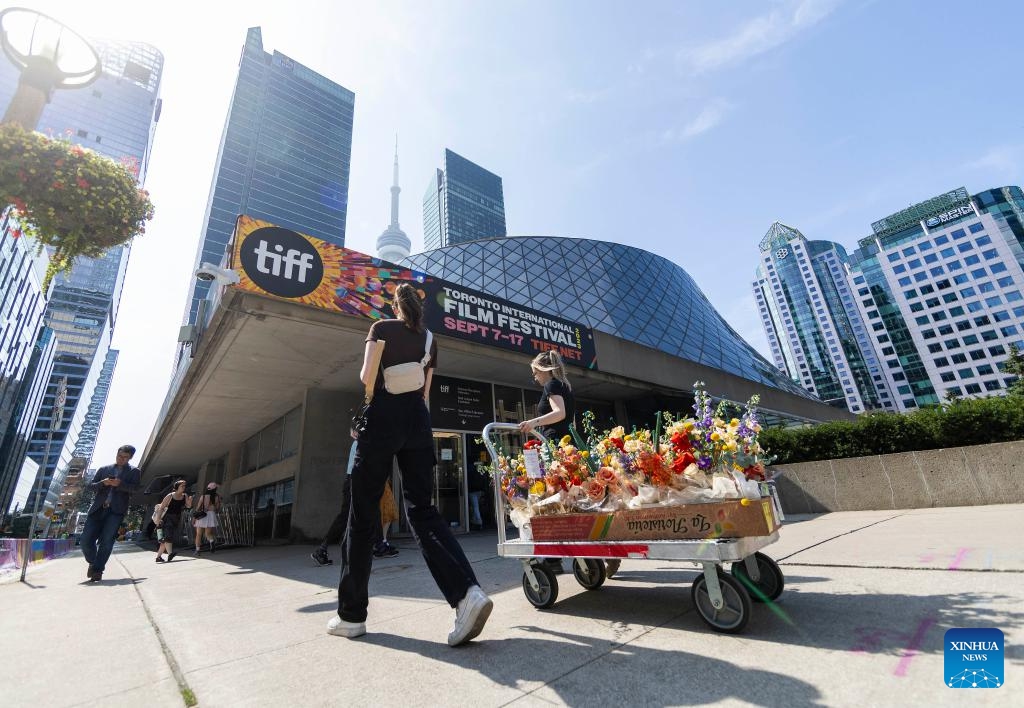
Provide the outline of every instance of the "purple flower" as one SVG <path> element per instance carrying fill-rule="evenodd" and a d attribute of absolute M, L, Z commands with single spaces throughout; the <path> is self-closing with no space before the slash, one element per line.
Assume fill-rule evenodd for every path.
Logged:
<path fill-rule="evenodd" d="M 709 470 L 712 466 L 712 459 L 707 456 L 702 456 L 698 458 L 697 465 L 700 470 Z"/>

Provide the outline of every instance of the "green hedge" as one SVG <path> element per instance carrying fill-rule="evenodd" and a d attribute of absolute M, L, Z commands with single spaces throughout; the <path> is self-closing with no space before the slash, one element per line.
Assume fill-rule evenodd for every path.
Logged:
<path fill-rule="evenodd" d="M 772 464 L 779 465 L 825 459 L 834 459 L 973 445 L 1024 439 L 1024 396 L 1012 396 L 957 400 L 942 408 L 927 409 L 905 414 L 869 413 L 852 422 L 831 422 L 803 428 L 772 428 L 761 431 L 760 442 L 775 458 Z"/>

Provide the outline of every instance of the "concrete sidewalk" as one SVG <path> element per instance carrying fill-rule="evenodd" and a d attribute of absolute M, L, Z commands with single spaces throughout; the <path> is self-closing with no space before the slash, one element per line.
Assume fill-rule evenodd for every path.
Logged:
<path fill-rule="evenodd" d="M 436 589 L 413 542 L 402 542 L 398 558 L 374 562 L 368 635 L 354 641 L 326 635 L 325 625 L 335 608 L 339 565 L 316 568 L 308 557 L 311 547 L 291 546 L 228 550 L 156 565 L 153 554 L 131 545 L 118 546 L 101 584 L 85 583 L 85 564 L 79 553 L 30 569 L 29 584 L 0 584 L 0 678 L 4 705 L 182 706 L 187 691 L 203 706 L 414 706 L 587 705 L 595 703 L 645 705 L 867 706 L 1018 705 L 1024 674 L 1024 505 L 844 513 L 790 519 L 767 553 L 781 562 L 787 587 L 775 606 L 756 605 L 746 632 L 735 637 L 709 631 L 692 608 L 689 585 L 697 574 L 690 564 L 629 560 L 599 591 L 587 592 L 569 574 L 560 576 L 559 600 L 550 610 L 537 611 L 524 598 L 520 563 L 496 557 L 494 535 L 478 534 L 461 539 L 484 589 L 494 597 L 496 609 L 480 638 L 455 650 L 445 644 L 454 615 Z M 968 693 L 944 686 L 942 634 L 951 627 L 997 627 L 1006 635 L 1005 687 Z"/>

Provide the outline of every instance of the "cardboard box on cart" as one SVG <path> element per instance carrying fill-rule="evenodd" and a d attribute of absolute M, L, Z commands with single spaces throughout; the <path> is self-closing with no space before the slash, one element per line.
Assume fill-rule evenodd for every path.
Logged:
<path fill-rule="evenodd" d="M 732 538 L 769 535 L 780 526 L 770 497 L 764 497 L 758 501 L 741 499 L 705 504 L 653 507 L 612 512 L 578 513 L 534 516 L 530 521 L 533 541 L 622 541 Z"/>

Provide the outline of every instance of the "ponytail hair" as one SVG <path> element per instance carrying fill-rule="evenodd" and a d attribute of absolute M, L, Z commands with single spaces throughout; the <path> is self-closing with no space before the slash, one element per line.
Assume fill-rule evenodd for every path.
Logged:
<path fill-rule="evenodd" d="M 564 362 L 560 354 L 554 350 L 548 350 L 537 355 L 531 362 L 531 368 L 551 373 L 554 378 L 560 381 L 571 391 L 571 386 L 566 371 Z"/>
<path fill-rule="evenodd" d="M 396 288 L 392 304 L 395 313 L 403 322 L 405 326 L 417 332 L 423 331 L 422 321 L 423 317 L 423 305 L 419 295 L 415 288 L 407 283 L 403 283 Z"/>

